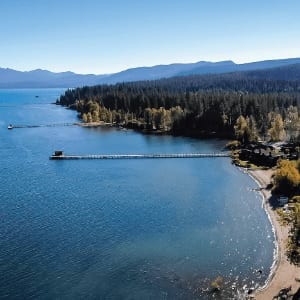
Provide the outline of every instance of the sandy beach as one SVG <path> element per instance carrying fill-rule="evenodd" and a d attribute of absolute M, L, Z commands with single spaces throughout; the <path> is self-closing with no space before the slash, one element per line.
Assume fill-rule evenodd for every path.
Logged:
<path fill-rule="evenodd" d="M 270 217 L 276 235 L 278 247 L 277 250 L 278 250 L 277 254 L 276 263 L 273 271 L 266 286 L 257 291 L 255 295 L 255 299 L 260 300 L 273 299 L 278 293 L 282 288 L 292 287 L 292 293 L 295 293 L 300 287 L 300 283 L 295 280 L 296 278 L 300 278 L 300 268 L 293 265 L 287 261 L 286 250 L 289 228 L 288 226 L 282 226 L 279 222 L 277 213 L 271 207 L 268 200 L 271 196 L 271 192 L 265 188 L 271 182 L 272 170 L 252 170 L 248 173 L 255 178 L 261 186 L 264 199 L 264 206 L 266 210 Z"/>

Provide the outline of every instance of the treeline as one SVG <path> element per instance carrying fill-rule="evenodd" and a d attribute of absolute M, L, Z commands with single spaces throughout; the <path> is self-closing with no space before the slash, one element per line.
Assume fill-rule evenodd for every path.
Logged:
<path fill-rule="evenodd" d="M 183 134 L 212 135 L 228 137 L 234 136 L 236 132 L 237 120 L 242 116 L 248 123 L 250 130 L 255 130 L 260 137 L 265 138 L 270 136 L 270 130 L 275 121 L 275 116 L 279 115 L 288 131 L 286 136 L 298 137 L 298 112 L 300 101 L 300 81 L 280 81 L 248 78 L 242 74 L 234 73 L 233 74 L 201 76 L 197 75 L 150 81 L 123 83 L 112 85 L 101 85 L 68 90 L 60 98 L 58 103 L 76 109 L 85 122 L 100 121 L 121 124 L 125 126 L 154 131 L 168 131 Z M 241 138 L 248 139 L 246 135 L 241 134 Z M 296 122 L 291 123 L 291 119 L 296 117 Z"/>
<path fill-rule="evenodd" d="M 289 196 L 290 199 L 294 196 L 300 195 L 300 160 L 294 161 L 284 160 L 280 160 L 278 163 L 276 171 L 273 178 L 274 186 L 273 191 L 277 194 L 281 194 Z"/>
<path fill-rule="evenodd" d="M 273 190 L 276 194 L 281 194 L 289 196 L 290 202 L 294 202 L 291 207 L 292 209 L 292 217 L 291 232 L 289 239 L 288 256 L 292 262 L 299 265 L 300 263 L 300 203 L 300 160 L 294 161 L 280 160 L 274 175 L 273 181 L 274 185 Z"/>

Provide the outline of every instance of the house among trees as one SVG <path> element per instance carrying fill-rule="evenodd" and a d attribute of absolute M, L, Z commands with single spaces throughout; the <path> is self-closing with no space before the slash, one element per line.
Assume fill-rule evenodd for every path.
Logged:
<path fill-rule="evenodd" d="M 276 147 L 272 144 L 262 143 L 256 142 L 258 143 L 253 143 L 246 145 L 240 150 L 239 157 L 241 160 L 248 161 L 256 165 L 263 166 L 272 167 L 276 165 L 279 159 L 285 159 L 294 160 L 298 159 L 299 155 L 297 151 L 296 147 L 287 146 L 284 144 L 280 147 Z"/>

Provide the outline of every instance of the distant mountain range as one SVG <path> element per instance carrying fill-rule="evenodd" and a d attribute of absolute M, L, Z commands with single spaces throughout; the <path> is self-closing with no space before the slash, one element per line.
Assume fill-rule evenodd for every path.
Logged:
<path fill-rule="evenodd" d="M 104 75 L 98 75 L 90 74 L 84 75 L 71 72 L 66 72 L 56 73 L 40 69 L 24 72 L 11 69 L 0 68 L 0 88 L 29 88 L 74 87 L 89 86 L 99 84 L 113 84 L 119 82 L 124 82 L 168 78 L 176 76 L 183 76 L 201 74 L 218 74 L 234 72 L 240 72 L 246 76 L 258 78 L 282 80 L 300 80 L 300 58 L 291 58 L 289 59 L 270 60 L 241 64 L 237 64 L 232 61 L 209 62 L 201 61 L 196 63 L 182 64 L 159 65 L 151 67 L 142 67 L 134 68 L 112 74 Z"/>

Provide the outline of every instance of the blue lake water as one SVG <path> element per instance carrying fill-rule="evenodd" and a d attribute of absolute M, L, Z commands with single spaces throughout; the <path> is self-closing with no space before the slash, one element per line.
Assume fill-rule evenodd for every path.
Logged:
<path fill-rule="evenodd" d="M 109 160 L 50 161 L 49 157 L 54 150 L 64 150 L 67 154 L 156 153 L 211 152 L 220 151 L 226 142 L 218 140 L 200 140 L 182 137 L 145 135 L 129 130 L 118 130 L 114 128 L 83 128 L 78 126 L 26 128 L 7 130 L 7 124 L 33 125 L 40 124 L 69 123 L 77 121 L 76 112 L 51 104 L 64 90 L 58 89 L 27 90 L 0 90 L 0 299 L 213 299 L 233 299 L 237 291 L 231 286 L 235 281 L 239 291 L 245 285 L 249 287 L 264 283 L 268 276 L 273 261 L 274 239 L 270 223 L 265 212 L 262 208 L 260 195 L 252 191 L 257 185 L 251 178 L 232 165 L 229 158 Z M 217 276 L 223 276 L 223 287 L 220 295 L 213 295 L 206 291 Z M 258 276 L 256 269 L 263 269 L 262 276 Z"/>

